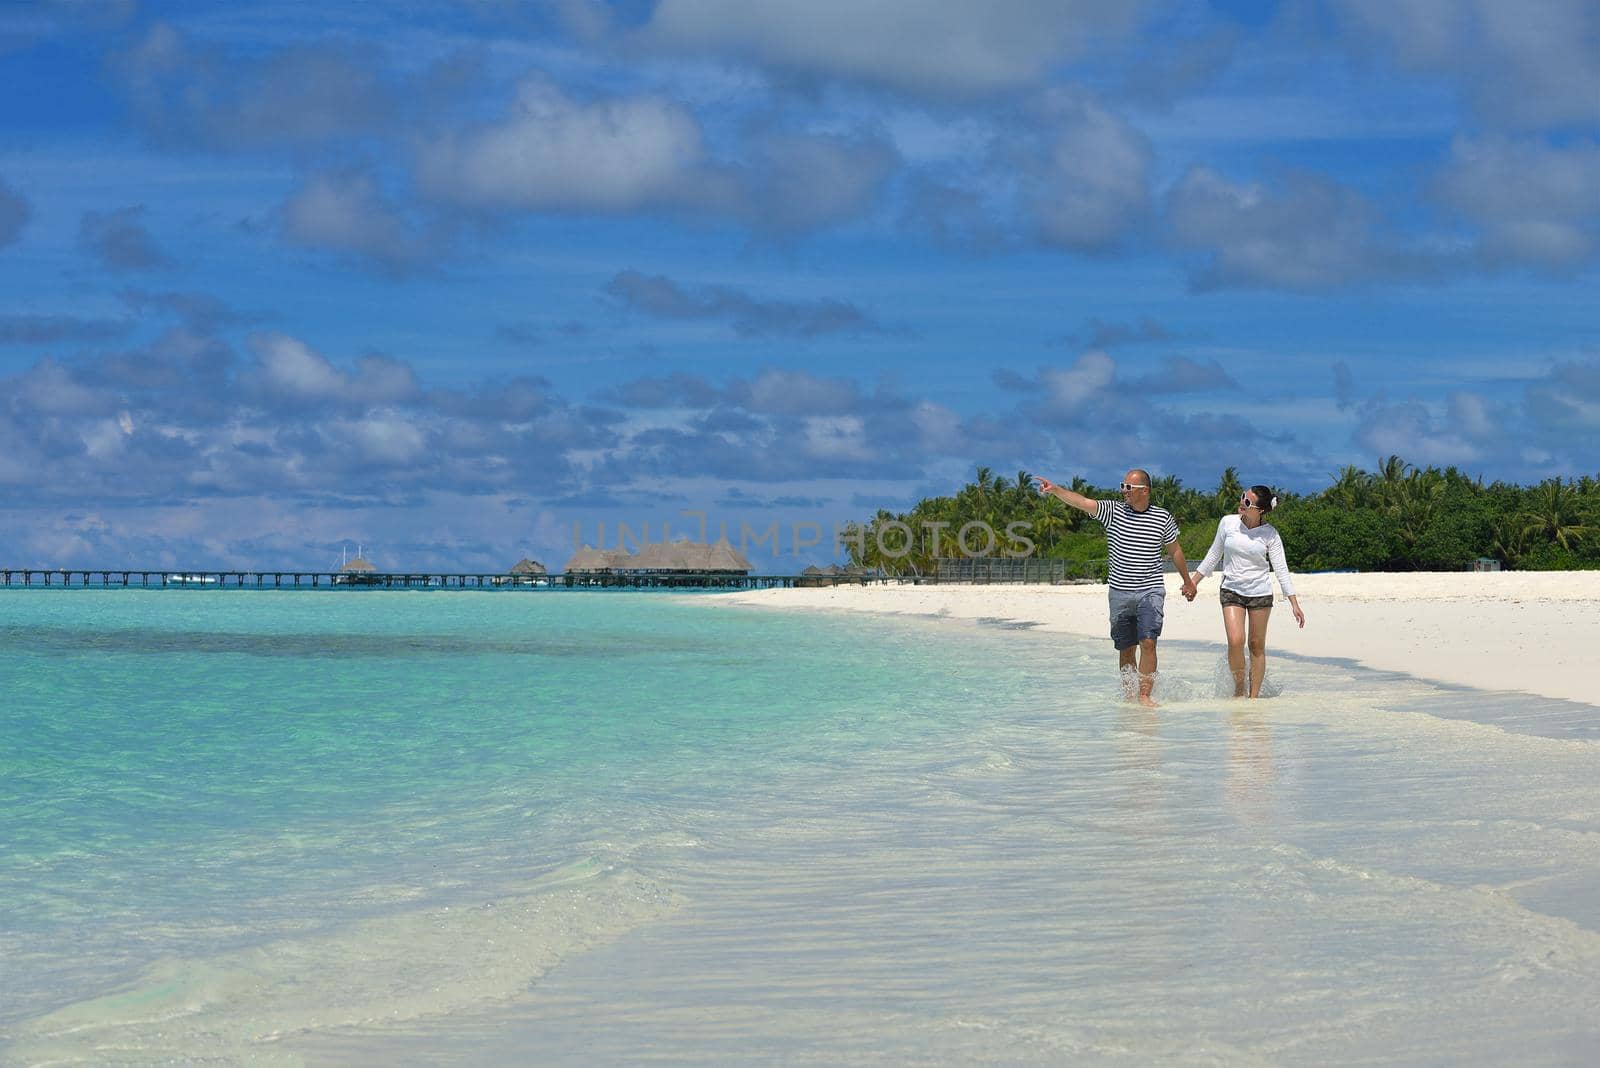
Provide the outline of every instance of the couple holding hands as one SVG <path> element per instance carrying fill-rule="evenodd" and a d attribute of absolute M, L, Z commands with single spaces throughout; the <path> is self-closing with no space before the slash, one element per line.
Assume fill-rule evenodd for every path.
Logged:
<path fill-rule="evenodd" d="M 1165 589 L 1161 555 L 1170 553 L 1183 580 L 1182 593 L 1192 603 L 1202 580 L 1221 567 L 1222 573 L 1220 596 L 1236 697 L 1258 697 L 1265 672 L 1266 633 L 1273 602 L 1271 582 L 1274 575 L 1300 627 L 1306 623 L 1286 564 L 1281 536 L 1264 518 L 1278 503 L 1270 488 L 1257 485 L 1244 492 L 1236 513 L 1222 519 L 1207 555 L 1191 574 L 1178 540 L 1179 530 L 1170 512 L 1150 504 L 1151 478 L 1143 469 L 1131 469 L 1121 482 L 1122 501 L 1091 499 L 1039 476 L 1039 490 L 1092 516 L 1106 529 L 1109 559 L 1110 632 L 1123 670 L 1134 669 L 1138 675 L 1138 701 L 1150 707 L 1157 665 L 1156 644 L 1163 628 Z M 1250 654 L 1247 671 L 1245 652 L 1247 644 Z"/>

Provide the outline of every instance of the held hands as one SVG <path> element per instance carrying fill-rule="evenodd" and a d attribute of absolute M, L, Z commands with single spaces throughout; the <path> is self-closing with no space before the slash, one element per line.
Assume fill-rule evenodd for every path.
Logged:
<path fill-rule="evenodd" d="M 1198 590 L 1198 583 L 1202 580 L 1204 576 L 1195 577 L 1192 574 L 1183 584 L 1181 591 L 1186 600 L 1191 603 L 1195 600 Z"/>

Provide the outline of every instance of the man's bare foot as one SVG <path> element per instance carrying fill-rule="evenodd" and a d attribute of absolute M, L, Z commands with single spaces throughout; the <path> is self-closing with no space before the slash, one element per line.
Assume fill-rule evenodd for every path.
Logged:
<path fill-rule="evenodd" d="M 1152 698 L 1155 679 L 1155 673 L 1145 674 L 1141 673 L 1138 677 L 1138 699 L 1141 706 L 1154 708 L 1159 706 Z"/>

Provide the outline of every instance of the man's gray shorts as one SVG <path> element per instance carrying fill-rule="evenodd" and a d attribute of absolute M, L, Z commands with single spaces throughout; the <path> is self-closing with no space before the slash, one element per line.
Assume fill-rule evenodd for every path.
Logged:
<path fill-rule="evenodd" d="M 1115 648 L 1120 651 L 1135 646 L 1141 641 L 1158 639 L 1163 628 L 1165 588 L 1137 591 L 1124 591 L 1113 588 L 1109 591 L 1110 631 Z"/>

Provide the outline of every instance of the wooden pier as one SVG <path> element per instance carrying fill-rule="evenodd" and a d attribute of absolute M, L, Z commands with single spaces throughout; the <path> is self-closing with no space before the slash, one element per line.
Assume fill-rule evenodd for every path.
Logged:
<path fill-rule="evenodd" d="M 246 589 L 339 590 L 403 589 L 420 590 L 540 590 L 549 591 L 591 589 L 752 589 L 793 587 L 800 576 L 721 573 L 647 572 L 585 573 L 529 576 L 500 573 L 425 572 L 389 573 L 380 572 L 267 570 L 263 571 L 144 569 L 62 569 L 0 568 L 0 587 Z M 851 582 L 884 581 L 875 577 Z"/>

